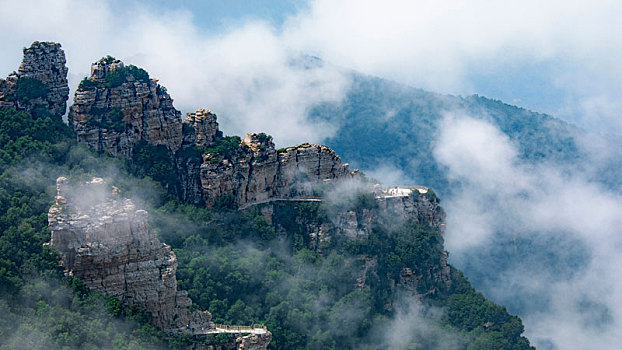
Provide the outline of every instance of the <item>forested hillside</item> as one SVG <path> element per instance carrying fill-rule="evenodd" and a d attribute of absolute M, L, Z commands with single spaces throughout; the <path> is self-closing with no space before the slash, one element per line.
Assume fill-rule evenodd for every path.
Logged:
<path fill-rule="evenodd" d="M 403 220 L 381 205 L 371 193 L 359 190 L 337 193 L 338 200 L 328 195 L 320 202 L 290 201 L 260 204 L 241 210 L 226 201 L 210 209 L 181 201 L 165 176 L 152 180 L 150 169 L 166 169 L 168 157 L 143 157 L 141 162 L 118 159 L 91 151 L 76 142 L 74 133 L 59 117 L 40 108 L 17 111 L 11 107 L 0 110 L 0 297 L 0 349 L 60 349 L 69 348 L 92 349 L 183 348 L 199 343 L 228 347 L 231 336 L 197 337 L 187 334 L 172 336 L 164 334 L 151 324 L 149 314 L 90 290 L 79 280 L 64 276 L 56 252 L 46 245 L 50 238 L 46 214 L 54 201 L 56 177 L 66 176 L 72 181 L 85 181 L 94 176 L 104 177 L 151 214 L 151 228 L 174 249 L 179 261 L 177 276 L 180 288 L 188 291 L 197 308 L 210 310 L 216 322 L 232 324 L 265 324 L 272 333 L 271 349 L 530 349 L 521 320 L 485 298 L 473 288 L 461 273 L 445 264 L 442 230 L 444 216 L 433 191 L 415 192 L 403 200 L 422 208 L 419 216 Z M 365 227 L 366 234 L 353 239 L 336 235 L 321 239 L 310 235 L 316 228 L 336 226 L 335 215 L 344 211 L 361 218 L 374 216 L 378 218 L 370 227 L 362 221 L 355 222 L 355 226 Z M 24 103 L 41 97 L 42 93 L 26 88 L 20 92 Z"/>
<path fill-rule="evenodd" d="M 533 324 L 545 324 L 560 317 L 569 307 L 576 308 L 575 317 L 603 331 L 614 322 L 611 317 L 616 304 L 602 301 L 591 285 L 573 289 L 571 306 L 556 307 L 559 286 L 573 285 L 584 279 L 590 268 L 610 258 L 598 254 L 596 234 L 609 235 L 616 231 L 616 225 L 607 226 L 607 221 L 589 213 L 589 208 L 602 201 L 594 198 L 617 198 L 621 192 L 620 171 L 622 143 L 619 136 L 585 130 L 552 116 L 531 111 L 477 95 L 464 97 L 439 94 L 402 85 L 378 78 L 351 73 L 352 85 L 342 103 L 317 105 L 311 116 L 337 125 L 337 131 L 324 142 L 362 171 L 403 183 L 414 182 L 434 188 L 448 204 L 450 218 L 462 213 L 462 220 L 452 222 L 449 229 L 454 247 L 463 247 L 462 251 L 453 251 L 450 260 L 466 274 L 477 289 Z M 460 148 L 454 148 L 453 163 L 448 163 L 439 151 L 443 130 L 454 129 L 453 136 L 461 137 Z M 458 130 L 464 120 L 487 126 L 486 132 L 469 134 L 469 130 Z M 563 337 L 540 334 L 539 345 L 560 342 Z M 591 223 L 589 227 L 568 223 L 573 216 Z M 486 157 L 508 151 L 501 157 Z M 564 195 L 570 205 L 563 207 Z M 456 174 L 455 169 L 471 171 Z M 590 318 L 588 310 L 598 316 Z M 589 193 L 581 191 L 590 187 Z"/>
<path fill-rule="evenodd" d="M 383 280 L 382 276 L 395 278 L 400 266 L 434 264 L 428 257 L 442 253 L 442 238 L 435 232 L 419 225 L 406 223 L 391 232 L 381 230 L 361 244 L 326 247 L 322 255 L 310 248 L 304 237 L 296 235 L 298 223 L 291 218 L 304 217 L 316 221 L 322 221 L 321 208 L 314 204 L 282 208 L 283 225 L 288 228 L 287 237 L 276 237 L 274 226 L 268 224 L 257 210 L 237 211 L 212 211 L 171 200 L 149 180 L 138 180 L 125 173 L 122 162 L 91 153 L 74 142 L 68 129 L 62 122 L 43 116 L 34 117 L 27 112 L 1 111 L 2 167 L 2 244 L 2 347 L 10 349 L 28 344 L 30 348 L 61 348 L 65 346 L 84 348 L 126 348 L 166 346 L 187 343 L 188 339 L 163 340 L 163 335 L 150 325 L 144 312 L 124 308 L 118 302 L 85 289 L 78 280 L 63 278 L 55 254 L 43 244 L 49 240 L 46 213 L 53 200 L 55 177 L 64 174 L 86 179 L 92 174 L 113 176 L 117 185 L 129 194 L 136 193 L 158 209 L 153 212 L 153 225 L 165 241 L 173 245 L 180 261 L 179 285 L 188 291 L 198 307 L 210 310 L 218 322 L 237 324 L 266 323 L 275 336 L 272 349 L 312 348 L 357 348 L 375 337 L 375 329 L 383 329 L 399 309 L 386 310 L 387 302 L 406 302 L 388 289 L 389 280 Z M 446 313 L 429 319 L 439 325 L 435 332 L 420 334 L 417 343 L 427 348 L 438 348 L 444 341 L 448 329 L 457 348 L 472 344 L 507 342 L 522 350 L 528 343 L 518 338 L 522 332 L 520 321 L 473 290 L 459 272 L 454 270 L 452 289 L 433 297 L 426 304 L 446 307 Z M 365 289 L 354 289 L 360 253 L 372 253 L 380 258 L 379 280 Z M 379 343 L 370 343 L 371 348 L 390 346 L 384 336 Z M 494 324 L 491 329 L 483 327 L 488 321 Z"/>
<path fill-rule="evenodd" d="M 378 78 L 351 73 L 352 84 L 342 102 L 331 104 L 323 104 L 315 107 L 310 114 L 312 118 L 327 121 L 338 127 L 333 137 L 327 138 L 324 142 L 358 168 L 364 171 L 387 167 L 403 172 L 403 178 L 416 180 L 420 184 L 434 188 L 440 195 L 450 194 L 456 184 L 450 184 L 446 170 L 436 159 L 433 152 L 439 133 L 440 123 L 446 115 L 468 116 L 490 122 L 508 136 L 516 146 L 522 159 L 532 162 L 545 159 L 560 165 L 573 167 L 578 166 L 577 161 L 587 156 L 577 143 L 576 137 L 585 131 L 556 118 L 478 96 L 461 97 L 439 94 L 406 86 Z M 593 174 L 605 180 L 601 174 Z"/>

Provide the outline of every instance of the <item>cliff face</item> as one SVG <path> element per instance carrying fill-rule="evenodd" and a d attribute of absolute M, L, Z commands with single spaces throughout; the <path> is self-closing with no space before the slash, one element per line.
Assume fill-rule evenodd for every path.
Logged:
<path fill-rule="evenodd" d="M 242 142 L 242 149 L 246 150 L 245 154 L 228 159 L 211 154 L 206 154 L 201 169 L 200 176 L 205 202 L 208 207 L 214 206 L 223 196 L 232 195 L 238 204 L 243 207 L 249 204 L 265 202 L 277 198 L 287 198 L 316 195 L 320 186 L 355 177 L 357 172 L 350 172 L 348 164 L 342 164 L 341 159 L 329 148 L 321 145 L 305 144 L 276 151 L 270 136 L 254 134 L 248 134 Z"/>
<path fill-rule="evenodd" d="M 270 332 L 266 335 L 255 335 L 241 336 L 236 338 L 236 349 L 241 350 L 266 350 L 268 346 L 272 339 Z"/>
<path fill-rule="evenodd" d="M 97 151 L 104 152 L 130 160 L 137 142 L 144 141 L 153 145 L 164 145 L 173 153 L 180 148 L 183 139 L 181 113 L 173 107 L 173 101 L 165 89 L 158 84 L 157 80 L 151 79 L 145 71 L 133 66 L 125 66 L 121 61 L 106 56 L 91 66 L 91 76 L 82 82 L 74 98 L 74 103 L 71 108 L 68 117 L 70 125 L 76 133 L 78 141 Z"/>
<path fill-rule="evenodd" d="M 321 202 L 316 199 L 279 200 L 258 205 L 266 220 L 275 225 L 276 231 L 281 237 L 289 231 L 302 231 L 307 235 L 310 248 L 322 253 L 335 242 L 346 240 L 353 241 L 366 239 L 372 233 L 372 229 L 379 226 L 389 229 L 397 227 L 405 222 L 418 224 L 431 229 L 443 238 L 445 226 L 445 213 L 439 204 L 438 197 L 428 192 L 421 193 L 416 191 L 409 195 L 397 196 L 376 195 L 374 200 L 358 208 L 341 208 L 330 203 Z M 405 267 L 401 270 L 399 277 L 394 280 L 393 288 L 400 286 L 420 297 L 449 289 L 451 282 L 450 269 L 447 263 L 447 253 L 440 251 L 435 262 L 420 269 Z M 357 283 L 357 288 L 366 288 L 366 277 L 371 273 L 377 273 L 377 257 L 370 255 L 360 255 L 362 267 Z M 311 215 L 303 215 L 299 210 L 309 210 L 309 205 L 315 205 L 317 210 Z M 423 279 L 427 280 L 425 288 L 420 283 Z M 300 230 L 291 226 L 296 225 Z"/>
<path fill-rule="evenodd" d="M 200 109 L 195 112 L 186 114 L 184 122 L 192 129 L 188 128 L 188 132 L 184 134 L 184 145 L 194 145 L 201 148 L 212 146 L 216 142 L 216 138 L 223 135 L 219 130 L 219 126 L 217 122 L 217 117 L 210 110 Z"/>
<path fill-rule="evenodd" d="M 59 118 L 65 113 L 69 90 L 67 79 L 67 71 L 65 55 L 60 44 L 49 42 L 34 42 L 30 47 L 23 50 L 24 57 L 18 71 L 11 74 L 5 79 L 0 79 L 0 108 L 14 108 L 25 111 L 32 111 L 36 109 L 45 110 L 53 116 Z"/>
<path fill-rule="evenodd" d="M 225 140 L 219 130 L 216 116 L 208 110 L 201 110 L 187 114 L 185 120 L 181 121 L 180 112 L 173 107 L 172 100 L 163 88 L 143 70 L 132 66 L 124 66 L 123 62 L 107 56 L 91 66 L 91 76 L 80 84 L 68 117 L 70 124 L 76 132 L 78 141 L 95 150 L 130 160 L 139 142 L 145 142 L 150 145 L 165 145 L 169 152 L 168 157 L 176 179 L 176 191 L 185 201 L 213 207 L 229 195 L 239 207 L 272 199 L 314 195 L 317 186 L 326 183 L 355 176 L 333 151 L 325 146 L 306 144 L 277 151 L 269 136 L 261 134 L 248 134 L 242 142 L 238 143 Z"/>
<path fill-rule="evenodd" d="M 66 269 L 67 274 L 80 279 L 90 288 L 100 291 L 129 305 L 136 305 L 150 312 L 156 326 L 168 333 L 176 333 L 184 331 L 191 324 L 195 329 L 212 327 L 211 316 L 208 312 L 190 312 L 189 308 L 192 302 L 185 291 L 178 291 L 176 278 L 177 260 L 170 247 L 160 242 L 149 229 L 147 221 L 148 213 L 143 210 L 137 210 L 131 200 L 120 197 L 116 188 L 110 193 L 107 185 L 100 179 L 95 179 L 77 189 L 70 189 L 66 179 L 61 177 L 57 181 L 56 205 L 51 208 L 48 215 L 51 234 L 51 245 L 61 253 L 62 264 Z"/>

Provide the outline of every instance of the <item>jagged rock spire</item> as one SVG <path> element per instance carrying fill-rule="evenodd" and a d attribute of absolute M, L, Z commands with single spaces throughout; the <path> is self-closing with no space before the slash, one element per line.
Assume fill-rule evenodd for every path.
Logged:
<path fill-rule="evenodd" d="M 174 108 L 172 99 L 164 87 L 160 86 L 155 79 L 150 79 L 147 72 L 132 65 L 126 66 L 119 60 L 109 56 L 92 64 L 90 77 L 82 81 L 75 95 L 68 117 L 70 125 L 76 133 L 78 141 L 97 151 L 104 152 L 130 160 L 135 147 L 141 140 L 153 145 L 164 145 L 173 153 L 181 147 L 183 141 L 181 112 Z"/>
<path fill-rule="evenodd" d="M 192 303 L 186 292 L 178 290 L 176 277 L 177 259 L 169 246 L 160 242 L 154 233 L 149 230 L 148 212 L 136 208 L 132 201 L 119 195 L 119 190 L 107 184 L 101 178 L 95 178 L 88 182 L 71 186 L 66 178 L 60 177 L 57 181 L 56 203 L 49 211 L 48 217 L 51 234 L 50 245 L 58 250 L 67 274 L 79 278 L 89 287 L 102 292 L 129 305 L 135 305 L 145 309 L 151 313 L 154 324 L 167 333 L 180 333 L 186 331 L 189 324 L 198 329 L 203 328 L 213 328 L 210 312 L 190 312 L 189 308 Z"/>
<path fill-rule="evenodd" d="M 0 108 L 13 108 L 31 112 L 37 108 L 44 110 L 54 117 L 61 118 L 66 110 L 66 104 L 69 94 L 67 75 L 68 70 L 64 52 L 61 48 L 61 44 L 52 42 L 42 42 L 34 41 L 31 46 L 23 50 L 24 57 L 18 71 L 8 76 L 6 80 L 0 79 Z"/>

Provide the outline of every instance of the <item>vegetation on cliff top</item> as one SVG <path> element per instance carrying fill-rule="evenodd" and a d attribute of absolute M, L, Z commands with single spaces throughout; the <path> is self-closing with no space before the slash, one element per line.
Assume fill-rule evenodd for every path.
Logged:
<path fill-rule="evenodd" d="M 236 324 L 265 323 L 274 334 L 273 349 L 352 348 L 367 343 L 376 348 L 388 347 L 384 340 L 370 341 L 375 329 L 388 325 L 397 309 L 386 310 L 387 303 L 398 303 L 400 291 L 390 292 L 391 279 L 397 278 L 401 264 L 421 270 L 438 263 L 437 257 L 442 251 L 442 239 L 438 232 L 417 224 L 406 224 L 390 231 L 379 228 L 366 240 L 352 246 L 338 241 L 321 246 L 321 254 L 313 248 L 302 226 L 327 220 L 326 207 L 310 204 L 279 207 L 275 215 L 278 225 L 285 228 L 285 236 L 278 236 L 274 226 L 265 221 L 260 211 L 214 211 L 168 200 L 164 192 L 156 192 L 146 199 L 160 208 L 150 215 L 161 237 L 175 248 L 180 262 L 178 273 L 180 286 L 188 290 L 197 305 L 212 312 L 216 321 Z M 68 128 L 58 121 L 9 110 L 1 112 L 0 125 L 1 159 L 0 194 L 4 214 L 0 218 L 0 272 L 3 314 L 0 329 L 3 335 L 0 347 L 11 348 L 14 342 L 35 333 L 42 339 L 40 344 L 31 344 L 33 348 L 60 348 L 64 346 L 100 348 L 131 348 L 135 346 L 160 346 L 159 333 L 145 321 L 144 315 L 124 308 L 101 296 L 86 294 L 78 282 L 63 282 L 55 254 L 42 244 L 49 239 L 46 213 L 53 200 L 55 177 L 68 174 L 77 179 L 107 172 L 111 167 L 124 169 L 125 165 L 117 160 L 94 154 L 75 144 Z M 472 289 L 459 273 L 454 273 L 454 288 L 429 300 L 430 307 L 447 306 L 447 318 L 437 321 L 460 339 L 461 348 L 479 348 L 472 344 L 510 344 L 509 349 L 528 349 L 528 342 L 521 337 L 522 325 L 502 308 L 487 301 Z M 368 277 L 368 287 L 356 290 L 356 274 L 362 263 L 361 254 L 378 256 L 378 271 Z M 145 193 L 143 182 L 126 175 L 118 186 L 128 190 Z M 432 346 L 446 333 L 439 333 L 437 337 L 423 338 L 419 344 Z M 115 325 L 130 319 L 138 322 L 123 331 Z M 61 286 L 66 296 L 50 295 L 51 286 Z M 178 338 L 172 338 L 170 346 L 184 343 Z M 24 172 L 29 173 L 30 181 L 24 181 Z M 91 338 L 96 333 L 100 343 Z M 91 327 L 104 327 L 97 332 Z"/>
<path fill-rule="evenodd" d="M 244 144 L 241 143 L 241 138 L 238 136 L 221 136 L 216 138 L 214 145 L 203 150 L 204 154 L 209 154 L 213 156 L 213 162 L 218 163 L 224 159 L 231 161 L 239 157 L 244 157 L 248 151 L 248 147 Z"/>
<path fill-rule="evenodd" d="M 105 82 L 97 82 L 85 77 L 80 83 L 77 90 L 84 91 L 94 90 L 97 88 L 114 88 L 120 86 L 131 77 L 135 80 L 145 83 L 150 83 L 150 77 L 147 71 L 134 65 L 128 65 L 121 67 L 106 72 L 105 77 L 104 76 Z M 108 56 L 103 59 L 103 64 L 110 64 L 116 60 L 113 56 Z"/>
<path fill-rule="evenodd" d="M 306 225 L 321 225 L 337 207 L 312 203 L 275 205 L 274 222 L 269 223 L 258 208 L 241 212 L 225 207 L 214 210 L 179 203 L 151 180 L 157 181 L 168 187 L 172 186 L 173 162 L 168 150 L 148 144 L 140 144 L 131 163 L 94 154 L 75 143 L 74 136 L 66 125 L 45 115 L 3 110 L 0 116 L 0 278 L 0 350 L 26 346 L 33 349 L 78 348 L 128 348 L 182 347 L 187 342 L 183 336 L 170 338 L 168 343 L 162 342 L 162 334 L 153 327 L 143 311 L 125 307 L 119 302 L 90 291 L 77 280 L 63 278 L 56 254 L 43 244 L 49 240 L 47 213 L 55 194 L 55 179 L 63 174 L 75 179 L 89 178 L 91 174 L 116 176 L 115 183 L 129 196 L 139 193 L 145 202 L 158 209 L 152 211 L 151 219 L 160 236 L 175 249 L 179 260 L 178 279 L 181 287 L 188 290 L 196 305 L 213 313 L 215 321 L 236 324 L 265 323 L 274 334 L 271 349 L 303 349 L 392 348 L 392 339 L 377 336 L 379 331 L 390 327 L 396 316 L 412 305 L 405 289 L 396 284 L 403 266 L 420 272 L 419 292 L 435 290 L 421 305 L 427 310 L 441 309 L 441 316 L 425 318 L 436 332 L 409 339 L 408 348 L 439 349 L 449 336 L 457 349 L 485 349 L 498 346 L 508 349 L 529 349 L 520 320 L 476 292 L 459 272 L 453 271 L 451 289 L 440 287 L 433 272 L 439 268 L 443 242 L 440 232 L 424 224 L 408 222 L 392 227 L 375 226 L 370 237 L 353 242 L 341 239 L 315 244 L 306 233 Z M 238 137 L 222 137 L 210 153 L 231 160 L 244 150 Z M 114 85 L 129 74 L 138 79 L 149 79 L 140 72 L 128 68 L 111 77 L 106 84 Z M 374 209 L 375 200 L 362 196 L 351 209 L 360 213 L 365 209 Z M 358 280 L 361 269 L 369 259 L 377 261 L 377 267 L 365 274 L 366 284 L 361 288 Z M 219 338 L 205 340 L 208 344 L 225 340 Z"/>
<path fill-rule="evenodd" d="M 48 92 L 48 88 L 46 87 L 44 83 L 37 79 L 24 77 L 18 80 L 16 84 L 15 90 L 15 94 L 16 100 L 23 104 L 30 100 L 46 96 Z"/>

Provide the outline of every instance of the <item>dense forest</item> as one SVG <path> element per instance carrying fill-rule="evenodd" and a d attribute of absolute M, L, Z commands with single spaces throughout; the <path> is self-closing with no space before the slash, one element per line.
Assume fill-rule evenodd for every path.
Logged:
<path fill-rule="evenodd" d="M 148 314 L 88 289 L 78 280 L 63 276 L 57 254 L 45 245 L 50 236 L 47 226 L 47 213 L 55 194 L 55 178 L 66 175 L 73 180 L 89 179 L 93 175 L 107 178 L 141 206 L 150 209 L 152 226 L 162 240 L 172 246 L 179 259 L 178 286 L 188 291 L 197 308 L 210 310 L 216 322 L 232 324 L 264 323 L 273 334 L 272 349 L 529 349 L 520 319 L 476 292 L 459 270 L 451 269 L 452 282 L 450 288 L 433 288 L 436 281 L 424 274 L 417 288 L 436 291 L 416 302 L 411 292 L 395 284 L 403 267 L 425 272 L 435 268 L 443 251 L 443 238 L 438 230 L 424 224 L 408 222 L 386 227 L 374 227 L 370 236 L 360 240 L 335 240 L 320 248 L 312 246 L 301 226 L 326 220 L 332 203 L 286 203 L 276 206 L 273 223 L 267 222 L 258 207 L 240 211 L 224 204 L 212 210 L 181 202 L 171 193 L 166 172 L 173 156 L 162 156 L 163 151 L 144 145 L 135 162 L 127 162 L 94 153 L 77 144 L 71 130 L 60 120 L 39 109 L 28 113 L 10 109 L 0 111 L 0 306 L 0 349 L 30 348 L 35 349 L 77 348 L 92 349 L 182 348 L 196 341 L 221 345 L 232 340 L 226 336 L 195 339 L 189 336 L 167 337 L 150 324 Z M 364 288 L 357 288 L 357 275 L 368 257 L 377 260 L 377 272 L 368 274 Z M 375 202 L 358 193 L 346 204 L 351 210 L 374 209 Z M 33 88 L 25 87 L 19 98 L 27 99 L 38 95 L 36 83 Z M 228 152 L 231 138 L 223 138 L 222 147 L 212 152 Z M 404 334 L 395 335 L 394 328 L 404 328 Z"/>

